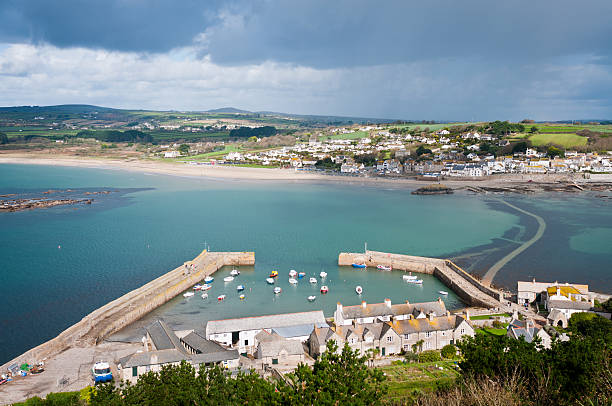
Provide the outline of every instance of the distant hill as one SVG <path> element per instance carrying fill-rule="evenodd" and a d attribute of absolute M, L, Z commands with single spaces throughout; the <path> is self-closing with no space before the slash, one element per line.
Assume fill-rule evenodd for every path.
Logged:
<path fill-rule="evenodd" d="M 208 113 L 226 113 L 245 114 L 252 114 L 252 112 L 235 108 L 233 107 L 225 107 L 223 108 L 213 109 L 205 111 Z"/>

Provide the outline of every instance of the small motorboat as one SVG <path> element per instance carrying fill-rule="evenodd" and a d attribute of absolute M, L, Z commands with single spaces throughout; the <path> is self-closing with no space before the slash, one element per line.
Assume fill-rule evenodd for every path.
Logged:
<path fill-rule="evenodd" d="M 353 263 L 352 266 L 354 268 L 362 268 L 360 269 L 366 268 L 366 267 L 365 263 Z"/>
<path fill-rule="evenodd" d="M 381 265 L 377 265 L 377 269 L 379 270 L 386 271 L 391 271 L 392 269 L 392 267 L 391 266 Z"/>
<path fill-rule="evenodd" d="M 298 281 L 296 279 L 292 278 L 290 278 L 289 281 L 289 283 L 293 285 L 297 285 Z"/>
<path fill-rule="evenodd" d="M 309 280 L 310 283 L 315 284 L 317 283 L 317 279 L 313 277 L 312 276 Z"/>
<path fill-rule="evenodd" d="M 405 279 L 404 281 L 407 283 L 421 285 L 423 284 L 423 280 L 417 279 Z"/>
<path fill-rule="evenodd" d="M 279 287 L 275 287 L 273 291 L 275 295 L 276 294 L 280 294 L 282 291 L 283 290 Z"/>
<path fill-rule="evenodd" d="M 219 300 L 217 301 L 223 301 L 226 297 L 226 295 L 224 294 L 220 295 L 219 295 L 217 299 Z"/>
<path fill-rule="evenodd" d="M 278 271 L 272 271 L 269 276 L 270 278 L 274 278 L 278 276 Z"/>
<path fill-rule="evenodd" d="M 204 293 L 201 295 L 202 299 L 206 299 L 208 298 L 208 294 L 206 293 Z"/>
<path fill-rule="evenodd" d="M 443 295 L 448 295 L 448 292 L 446 291 L 439 290 L 441 291 L 437 292 Z"/>
<path fill-rule="evenodd" d="M 266 281 L 268 284 L 273 284 L 275 283 L 275 279 L 273 278 L 267 278 Z"/>
<path fill-rule="evenodd" d="M 205 284 L 201 286 L 201 290 L 204 291 L 210 290 L 212 287 L 211 285 Z"/>
<path fill-rule="evenodd" d="M 361 295 L 363 291 L 362 287 L 361 286 L 357 286 L 355 289 L 356 293 L 359 295 Z"/>
<path fill-rule="evenodd" d="M 323 286 L 322 286 L 320 290 L 322 294 L 324 294 L 328 293 L 329 290 L 327 286 L 325 285 Z"/>
<path fill-rule="evenodd" d="M 244 285 L 238 285 L 237 287 L 237 291 L 244 291 L 245 289 Z"/>
<path fill-rule="evenodd" d="M 309 297 L 307 298 L 309 302 L 311 302 L 315 301 L 316 297 L 317 296 L 312 295 L 311 296 L 307 296 Z"/>
<path fill-rule="evenodd" d="M 194 292 L 186 292 L 182 295 L 186 298 L 194 296 Z"/>
<path fill-rule="evenodd" d="M 202 285 L 198 284 L 196 284 L 193 288 L 194 291 L 198 291 L 202 289 Z"/>
<path fill-rule="evenodd" d="M 243 294 L 242 293 L 239 297 L 240 300 L 244 300 L 246 296 Z"/>
<path fill-rule="evenodd" d="M 224 282 L 232 282 L 234 279 L 234 277 L 232 276 L 228 276 L 224 278 Z"/>
<path fill-rule="evenodd" d="M 297 276 L 298 273 L 294 270 L 293 269 L 289 271 L 289 276 L 293 278 L 293 277 Z"/>
<path fill-rule="evenodd" d="M 417 277 L 412 275 L 403 275 L 402 277 L 404 281 L 415 280 L 417 279 Z"/>
<path fill-rule="evenodd" d="M 327 273 L 323 271 L 321 273 L 320 271 L 320 276 L 321 278 L 325 278 L 327 277 Z"/>
<path fill-rule="evenodd" d="M 305 277 L 306 273 L 304 272 L 299 272 L 298 275 L 298 279 L 301 279 Z"/>
<path fill-rule="evenodd" d="M 212 282 L 213 282 L 214 278 L 215 277 L 209 276 L 207 276 L 204 280 L 204 282 L 208 284 Z"/>
<path fill-rule="evenodd" d="M 236 269 L 233 269 L 230 273 L 231 276 L 237 276 L 241 273 Z"/>

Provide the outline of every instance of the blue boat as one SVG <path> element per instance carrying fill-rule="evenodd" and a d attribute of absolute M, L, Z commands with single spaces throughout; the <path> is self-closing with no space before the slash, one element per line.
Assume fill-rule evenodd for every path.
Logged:
<path fill-rule="evenodd" d="M 299 272 L 298 275 L 298 279 L 300 279 L 305 278 L 303 277 L 307 274 L 304 272 Z"/>
<path fill-rule="evenodd" d="M 237 287 L 237 291 L 244 291 L 245 288 L 244 285 L 238 285 Z"/>
<path fill-rule="evenodd" d="M 358 263 L 354 263 L 353 262 L 352 267 L 357 268 L 366 268 L 366 267 L 365 263 L 357 264 Z"/>

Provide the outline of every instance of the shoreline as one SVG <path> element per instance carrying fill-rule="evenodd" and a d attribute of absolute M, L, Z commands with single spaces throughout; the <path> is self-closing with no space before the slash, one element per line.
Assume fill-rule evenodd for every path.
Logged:
<path fill-rule="evenodd" d="M 224 179 L 262 181 L 287 181 L 336 182 L 334 183 L 400 185 L 406 187 L 418 187 L 438 182 L 420 180 L 408 178 L 359 177 L 302 172 L 290 169 L 252 168 L 246 167 L 190 165 L 184 163 L 157 161 L 151 161 L 136 159 L 123 160 L 114 158 L 94 158 L 69 155 L 55 156 L 32 154 L 0 153 L 0 164 L 13 164 L 76 167 L 96 169 L 117 169 L 142 173 L 152 173 L 171 176 L 189 177 L 207 179 Z M 510 187 L 528 184 L 534 188 L 539 184 L 557 184 L 561 182 L 586 184 L 596 182 L 612 182 L 612 174 L 599 175 L 592 179 L 582 179 L 571 174 L 557 175 L 525 175 L 507 174 L 479 180 L 471 179 L 459 179 L 443 180 L 441 183 L 454 189 L 473 186 L 480 187 Z"/>

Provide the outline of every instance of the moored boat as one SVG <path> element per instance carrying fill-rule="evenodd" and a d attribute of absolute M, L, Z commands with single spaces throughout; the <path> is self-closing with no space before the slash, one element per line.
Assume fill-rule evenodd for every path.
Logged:
<path fill-rule="evenodd" d="M 236 269 L 233 269 L 230 273 L 231 276 L 237 276 L 241 273 Z"/>
<path fill-rule="evenodd" d="M 275 287 L 273 291 L 275 295 L 276 294 L 280 294 L 282 291 L 283 290 L 279 287 Z"/>
<path fill-rule="evenodd" d="M 201 295 L 202 299 L 206 299 L 208 298 L 208 294 L 206 293 L 204 293 Z"/>
<path fill-rule="evenodd" d="M 391 271 L 392 269 L 392 267 L 391 266 L 381 265 L 377 265 L 377 269 L 379 270 L 386 271 Z"/>
<path fill-rule="evenodd" d="M 412 280 L 416 280 L 417 278 L 417 276 L 409 275 L 404 275 L 402 276 L 403 280 L 407 281 Z"/>
<path fill-rule="evenodd" d="M 321 278 L 325 278 L 327 275 L 327 273 L 323 271 L 321 273 L 320 271 L 320 276 Z"/>
<path fill-rule="evenodd" d="M 448 292 L 440 290 L 441 291 L 437 292 L 443 295 L 448 295 Z"/>
<path fill-rule="evenodd" d="M 232 282 L 234 279 L 234 277 L 232 276 L 228 276 L 224 278 L 224 282 Z"/>
<path fill-rule="evenodd" d="M 309 297 L 307 298 L 309 302 L 313 302 L 316 298 L 316 296 L 312 295 L 311 296 L 307 296 Z"/>
<path fill-rule="evenodd" d="M 356 293 L 360 295 L 362 294 L 363 290 L 361 286 L 357 286 L 355 289 Z"/>
<path fill-rule="evenodd" d="M 268 284 L 273 284 L 275 283 L 275 279 L 273 278 L 267 278 L 266 281 Z"/>
<path fill-rule="evenodd" d="M 365 263 L 353 263 L 352 266 L 354 268 L 366 268 L 366 267 Z"/>
<path fill-rule="evenodd" d="M 278 276 L 278 271 L 272 271 L 269 276 L 270 278 L 274 278 Z"/>
<path fill-rule="evenodd" d="M 244 285 L 238 285 L 237 287 L 237 291 L 244 291 L 245 289 Z"/>
<path fill-rule="evenodd" d="M 182 295 L 186 298 L 194 296 L 194 292 L 186 292 Z"/>
<path fill-rule="evenodd" d="M 320 290 L 322 294 L 324 294 L 328 293 L 329 290 L 327 286 L 325 285 L 323 286 L 322 286 Z"/>
<path fill-rule="evenodd" d="M 217 299 L 219 300 L 217 301 L 223 301 L 226 297 L 226 295 L 224 294 L 220 295 L 219 295 Z"/>
<path fill-rule="evenodd" d="M 239 297 L 240 300 L 244 300 L 246 296 L 243 294 L 242 293 Z"/>
<path fill-rule="evenodd" d="M 292 278 L 290 278 L 289 281 L 289 283 L 293 285 L 297 285 L 298 281 L 296 279 Z"/>
<path fill-rule="evenodd" d="M 306 273 L 304 272 L 299 272 L 298 275 L 298 279 L 301 279 L 305 277 Z"/>
<path fill-rule="evenodd" d="M 208 284 L 209 283 L 213 282 L 214 281 L 214 277 L 210 276 L 207 276 L 204 280 L 204 282 Z"/>
<path fill-rule="evenodd" d="M 198 291 L 202 289 L 202 285 L 198 284 L 196 284 L 193 288 L 193 290 Z"/>
<path fill-rule="evenodd" d="M 312 276 L 309 280 L 310 283 L 315 284 L 317 283 L 317 279 L 313 277 Z"/>
<path fill-rule="evenodd" d="M 296 271 L 292 269 L 292 270 L 289 271 L 289 275 L 290 277 L 294 277 L 298 274 L 297 273 Z"/>
<path fill-rule="evenodd" d="M 207 284 L 205 284 L 201 286 L 201 290 L 203 291 L 210 290 L 212 286 Z"/>
<path fill-rule="evenodd" d="M 407 283 L 421 285 L 423 284 L 423 280 L 417 279 L 405 279 L 404 281 Z"/>

